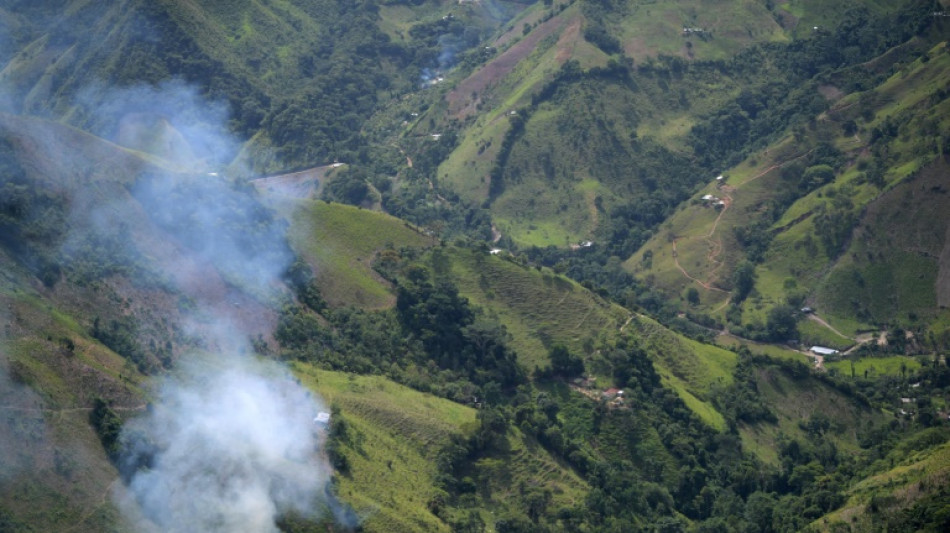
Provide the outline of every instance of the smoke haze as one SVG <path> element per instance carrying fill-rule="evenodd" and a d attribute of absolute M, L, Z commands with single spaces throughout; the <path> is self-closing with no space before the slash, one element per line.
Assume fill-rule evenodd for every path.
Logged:
<path fill-rule="evenodd" d="M 115 501 L 122 514 L 141 531 L 268 533 L 278 531 L 276 521 L 285 511 L 313 517 L 322 507 L 345 519 L 326 489 L 331 471 L 322 448 L 323 436 L 313 422 L 323 403 L 299 384 L 282 364 L 248 357 L 248 323 L 267 321 L 258 316 L 274 311 L 284 291 L 280 280 L 294 256 L 286 241 L 286 224 L 261 205 L 254 190 L 234 178 L 245 173 L 232 165 L 243 143 L 228 131 L 229 110 L 225 104 L 206 100 L 198 88 L 177 79 L 159 84 L 118 88 L 97 84 L 78 91 L 69 121 L 107 140 L 161 158 L 161 162 L 103 168 L 113 161 L 85 154 L 63 139 L 35 139 L 38 151 L 57 155 L 49 170 L 70 169 L 58 176 L 70 196 L 69 230 L 59 243 L 57 259 L 74 272 L 82 264 L 92 265 L 105 288 L 115 272 L 132 279 L 131 285 L 158 285 L 186 303 L 173 311 L 186 340 L 216 353 L 183 353 L 170 373 L 154 380 L 150 409 L 123 425 L 119 464 L 125 488 L 115 491 Z M 32 466 L 27 448 L 31 440 L 46 439 L 40 399 L 30 388 L 13 379 L 4 354 L 0 353 L 0 399 L 21 411 L 0 411 L 0 481 Z M 0 111 L 16 111 L 7 89 L 0 86 Z M 148 320 L 166 321 L 158 306 Z M 0 60 L 9 59 L 3 49 L 6 41 L 0 35 Z M 137 159 L 124 154 L 115 161 Z M 147 274 L 161 281 L 142 281 Z M 129 289 L 128 295 L 150 294 Z M 115 267 L 102 266 L 104 257 Z"/>
<path fill-rule="evenodd" d="M 113 140 L 119 144 L 158 155 L 183 170 L 198 172 L 218 169 L 232 162 L 239 150 L 242 143 L 227 130 L 229 111 L 225 103 L 206 99 L 195 86 L 178 79 L 172 79 L 156 85 L 141 84 L 128 87 L 112 88 L 101 85 L 93 85 L 80 90 L 77 99 L 77 107 L 83 116 L 86 129 L 101 137 Z"/>
<path fill-rule="evenodd" d="M 313 420 L 321 406 L 313 396 L 293 380 L 282 366 L 245 357 L 230 357 L 216 359 L 202 358 L 184 362 L 174 376 L 163 379 L 155 407 L 148 415 L 128 423 L 123 436 L 128 452 L 123 461 L 130 468 L 140 467 L 129 474 L 129 490 L 148 523 L 140 524 L 145 530 L 216 532 L 277 532 L 275 521 L 280 511 L 308 512 L 322 495 L 329 471 L 319 455 L 320 445 Z"/>

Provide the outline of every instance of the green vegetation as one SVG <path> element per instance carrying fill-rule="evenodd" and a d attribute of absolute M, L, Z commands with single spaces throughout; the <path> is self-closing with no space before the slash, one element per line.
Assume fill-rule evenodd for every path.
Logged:
<path fill-rule="evenodd" d="M 505 325 L 512 338 L 512 345 L 517 352 L 522 365 L 529 369 L 547 366 L 548 349 L 560 343 L 572 353 L 585 359 L 592 355 L 597 343 L 616 338 L 629 315 L 624 309 L 590 292 L 575 282 L 548 270 L 530 268 L 505 255 L 490 255 L 486 249 L 451 248 L 445 251 L 434 250 L 429 261 L 434 272 L 449 274 L 456 279 L 460 292 L 474 303 L 483 307 Z"/>
<path fill-rule="evenodd" d="M 390 307 L 395 301 L 389 289 L 389 284 L 372 270 L 374 260 L 385 261 L 385 257 L 404 247 L 426 247 L 434 242 L 415 228 L 391 216 L 344 205 L 305 200 L 298 201 L 275 200 L 280 209 L 291 222 L 290 240 L 292 245 L 315 271 L 316 283 L 323 298 L 332 306 L 350 305 L 370 309 Z"/>
<path fill-rule="evenodd" d="M 338 452 L 345 460 L 347 468 L 336 475 L 336 492 L 364 519 L 363 526 L 365 531 L 442 531 L 447 529 L 425 506 L 439 495 L 436 479 L 438 472 L 431 456 L 454 435 L 466 435 L 477 426 L 474 409 L 421 393 L 379 377 L 368 377 L 316 370 L 309 365 L 298 363 L 293 366 L 304 384 L 316 391 L 335 408 L 332 421 L 336 424 L 345 424 L 345 430 L 337 430 Z"/>
<path fill-rule="evenodd" d="M 344 510 L 317 520 L 291 513 L 278 518 L 282 532 L 357 528 L 368 531 L 657 531 L 942 530 L 947 527 L 947 415 L 950 404 L 950 283 L 946 226 L 950 56 L 940 3 L 863 1 L 843 6 L 815 0 L 698 3 L 614 0 L 457 2 L 448 0 L 186 2 L 131 0 L 118 6 L 79 2 L 14 6 L 0 11 L 0 82 L 11 97 L 1 103 L 24 116 L 0 115 L 0 489 L 0 530 L 126 530 L 110 498 L 125 449 L 123 421 L 147 405 L 152 377 L 175 371 L 193 349 L 242 351 L 284 362 L 333 414 L 316 453 L 333 469 L 327 504 Z M 803 352 L 812 343 L 847 351 L 815 364 Z M 308 180 L 300 190 L 268 186 L 298 173 Z M 253 173 L 308 169 L 253 182 Z"/>

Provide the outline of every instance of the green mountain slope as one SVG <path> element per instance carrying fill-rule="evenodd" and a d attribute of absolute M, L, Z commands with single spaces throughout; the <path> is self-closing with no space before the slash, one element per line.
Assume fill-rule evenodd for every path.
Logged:
<path fill-rule="evenodd" d="M 938 319 L 938 259 L 943 250 L 943 235 L 932 224 L 940 225 L 946 209 L 940 187 L 947 174 L 938 132 L 947 115 L 939 81 L 947 78 L 945 46 L 941 44 L 926 52 L 927 60 L 917 60 L 873 89 L 840 98 L 810 126 L 758 153 L 730 171 L 722 182 L 712 180 L 647 244 L 624 264 L 630 271 L 646 277 L 687 306 L 686 292 L 697 289 L 699 310 L 726 319 L 729 299 L 737 300 L 735 272 L 743 260 L 756 262 L 752 295 L 742 303 L 742 324 L 765 336 L 769 310 L 790 301 L 799 306 L 811 305 L 845 337 L 807 320 L 798 326 L 806 341 L 842 347 L 852 344 L 856 330 L 887 326 L 924 327 Z M 899 123 L 920 134 L 898 138 Z"/>
<path fill-rule="evenodd" d="M 4 252 L 0 257 L 4 267 L 0 299 L 4 332 L 0 344 L 0 451 L 4 466 L 0 479 L 0 517 L 4 526 L 14 531 L 51 530 L 100 531 L 127 526 L 109 502 L 118 472 L 107 459 L 99 438 L 89 422 L 95 398 L 104 398 L 124 417 L 143 410 L 142 377 L 126 360 L 99 343 L 72 316 L 57 309 L 49 298 L 33 289 L 29 272 L 17 267 L 13 259 Z"/>
<path fill-rule="evenodd" d="M 355 306 L 372 309 L 392 306 L 394 301 L 390 285 L 372 270 L 372 264 L 383 251 L 411 247 L 421 248 L 433 245 L 433 240 L 415 228 L 391 216 L 364 210 L 351 206 L 302 200 L 285 209 L 291 222 L 291 242 L 313 267 L 320 292 L 331 306 Z"/>
<path fill-rule="evenodd" d="M 700 8 L 683 1 L 661 4 L 576 2 L 522 15 L 523 36 L 511 37 L 511 29 L 496 41 L 499 53 L 461 82 L 427 113 L 431 121 L 457 133 L 458 144 L 437 170 L 439 184 L 472 204 L 487 204 L 501 232 L 520 245 L 567 247 L 582 240 L 612 238 L 622 224 L 649 231 L 699 184 L 715 176 L 719 169 L 698 166 L 694 153 L 709 162 L 709 147 L 719 143 L 698 137 L 718 134 L 702 130 L 712 117 L 731 114 L 733 103 L 753 94 L 751 87 L 768 88 L 768 99 L 782 99 L 785 90 L 798 106 L 804 102 L 792 90 L 825 66 L 839 67 L 841 60 L 812 55 L 815 66 L 785 65 L 779 51 L 787 47 L 798 53 L 808 40 L 789 41 L 794 35 L 818 43 L 830 34 L 800 28 L 803 20 L 821 19 L 831 27 L 841 24 L 834 38 L 866 40 L 849 29 L 856 18 L 886 17 L 894 5 L 870 3 L 852 14 L 817 3 L 747 4 L 726 2 Z M 775 105 L 775 116 L 762 132 L 764 138 L 789 119 L 789 111 Z M 724 134 L 743 141 L 741 130 Z M 642 237 L 636 235 L 628 246 L 636 246 Z M 754 119 L 758 109 L 748 108 L 748 115 Z"/>
<path fill-rule="evenodd" d="M 14 110 L 62 119 L 108 138 L 114 133 L 95 111 L 97 103 L 112 101 L 114 114 L 131 111 L 111 96 L 113 87 L 129 88 L 141 84 L 158 85 L 177 78 L 197 85 L 204 96 L 227 103 L 235 130 L 246 140 L 253 138 L 245 162 L 262 169 L 360 159 L 360 126 L 380 105 L 417 88 L 424 70 L 443 70 L 455 65 L 454 55 L 474 45 L 479 37 L 522 7 L 517 2 L 467 3 L 433 0 L 415 9 L 331 1 L 296 3 L 268 0 L 248 2 L 125 1 L 107 4 L 75 0 L 55 6 L 18 4 L 0 13 L 3 23 L 12 29 L 2 51 L 0 80 L 7 97 L 4 104 Z M 166 114 L 176 103 L 139 98 L 137 112 Z"/>
<path fill-rule="evenodd" d="M 850 489 L 848 501 L 842 508 L 815 522 L 808 529 L 815 531 L 831 531 L 844 526 L 858 529 L 882 526 L 913 529 L 919 531 L 937 531 L 946 526 L 950 519 L 946 512 L 946 483 L 948 463 L 948 451 L 947 436 L 938 431 L 930 431 L 901 443 L 891 455 L 875 464 L 874 473 Z"/>
<path fill-rule="evenodd" d="M 945 525 L 946 424 L 950 390 L 946 221 L 948 28 L 937 3 L 867 1 L 847 6 L 816 1 L 506 1 L 393 0 L 360 2 L 64 0 L 58 4 L 9 2 L 0 6 L 0 106 L 0 118 L 0 531 L 125 531 L 145 520 L 165 524 L 194 479 L 212 481 L 185 507 L 209 513 L 177 529 L 216 530 L 250 508 L 268 531 L 763 531 Z M 236 397 L 220 407 L 204 395 L 246 365 L 257 369 L 228 388 Z M 187 465 L 171 496 L 146 489 L 177 465 Z M 809 343 L 854 351 L 808 359 Z M 311 476 L 318 482 L 296 502 L 282 498 Z M 262 179 L 255 171 L 307 168 Z M 211 433 L 188 433 L 196 420 Z"/>

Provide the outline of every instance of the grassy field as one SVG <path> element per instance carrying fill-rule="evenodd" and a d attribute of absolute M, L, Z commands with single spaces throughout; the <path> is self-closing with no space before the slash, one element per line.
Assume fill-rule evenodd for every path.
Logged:
<path fill-rule="evenodd" d="M 824 326 L 812 320 L 805 319 L 798 322 L 798 329 L 800 336 L 800 341 L 803 345 L 810 346 L 815 345 L 824 346 L 840 350 L 843 350 L 856 344 L 852 339 L 841 336 Z"/>
<path fill-rule="evenodd" d="M 685 58 L 705 60 L 728 58 L 752 43 L 766 41 L 783 41 L 787 39 L 785 32 L 765 6 L 756 4 L 725 2 L 717 2 L 700 8 L 688 1 L 674 1 L 659 3 L 642 3 L 629 7 L 625 17 L 612 21 L 611 26 L 620 37 L 627 54 L 640 61 L 661 54 L 681 56 Z M 701 29 L 700 33 L 686 34 L 682 31 L 685 27 Z"/>
<path fill-rule="evenodd" d="M 752 354 L 756 354 L 765 355 L 773 358 L 780 359 L 803 362 L 810 362 L 806 355 L 798 351 L 779 345 L 759 343 L 725 334 L 716 337 L 716 345 L 730 350 L 735 351 L 744 346 L 748 348 Z"/>
<path fill-rule="evenodd" d="M 736 361 L 735 353 L 714 346 L 703 344 L 684 337 L 644 316 L 631 316 L 626 310 L 603 300 L 576 283 L 544 269 L 538 270 L 524 267 L 503 258 L 480 251 L 451 248 L 442 253 L 449 258 L 450 271 L 458 284 L 460 293 L 505 324 L 522 365 L 529 369 L 546 366 L 548 348 L 555 343 L 561 343 L 586 360 L 588 371 L 609 384 L 612 377 L 608 374 L 598 375 L 597 350 L 614 342 L 622 335 L 632 335 L 650 355 L 665 384 L 675 390 L 687 405 L 712 427 L 724 430 L 726 422 L 709 402 L 709 393 L 713 385 L 731 383 Z"/>
<path fill-rule="evenodd" d="M 616 338 L 629 313 L 622 308 L 595 295 L 575 282 L 546 269 L 538 270 L 522 266 L 501 257 L 489 255 L 486 251 L 451 248 L 445 253 L 451 259 L 451 272 L 457 281 L 460 293 L 498 318 L 513 337 L 512 342 L 522 365 L 529 369 L 548 366 L 548 348 L 555 343 L 563 344 L 576 354 L 586 357 L 592 356 L 596 345 L 603 340 Z"/>
<path fill-rule="evenodd" d="M 441 494 L 435 482 L 437 473 L 433 456 L 452 434 L 469 436 L 477 427 L 476 410 L 399 385 L 379 376 L 361 376 L 319 370 L 303 363 L 294 363 L 294 372 L 306 386 L 320 394 L 327 404 L 338 408 L 347 425 L 347 437 L 343 449 L 350 466 L 349 471 L 336 474 L 337 493 L 362 519 L 363 531 L 449 531 L 447 525 L 429 511 L 428 504 Z M 480 468 L 486 477 L 478 479 L 480 504 L 485 512 L 503 513 L 510 495 L 522 483 L 551 490 L 553 505 L 573 505 L 584 498 L 587 486 L 576 474 L 518 431 L 513 429 L 508 435 L 508 449 L 480 460 Z M 447 512 L 450 516 L 460 510 L 451 507 Z M 491 523 L 492 517 L 486 514 L 485 519 Z"/>
<path fill-rule="evenodd" d="M 889 356 L 887 357 L 871 357 L 852 359 L 844 359 L 832 362 L 826 362 L 825 366 L 829 371 L 833 370 L 841 376 L 851 376 L 853 371 L 856 377 L 866 377 L 871 378 L 889 376 L 901 376 L 906 372 L 914 373 L 921 368 L 920 362 L 915 358 L 902 356 Z"/>
<path fill-rule="evenodd" d="M 348 443 L 343 447 L 350 466 L 349 472 L 336 474 L 338 496 L 362 518 L 364 531 L 449 531 L 445 525 L 425 507 L 439 493 L 435 483 L 436 469 L 431 457 L 452 434 L 470 434 L 476 427 L 475 410 L 398 385 L 382 377 L 360 376 L 318 370 L 303 363 L 294 363 L 293 370 L 303 384 L 319 393 L 327 404 L 338 407 L 347 424 Z"/>
<path fill-rule="evenodd" d="M 387 308 L 396 301 L 387 284 L 371 267 L 375 254 L 387 247 L 427 247 L 435 241 L 400 220 L 384 214 L 346 205 L 307 200 L 288 201 L 279 208 L 291 222 L 290 239 L 295 249 L 304 256 L 313 267 L 321 293 L 331 306 L 352 305 L 370 309 Z"/>
<path fill-rule="evenodd" d="M 0 262 L 5 265 L 0 280 L 0 321 L 4 326 L 0 339 L 0 461 L 3 465 L 0 483 L 0 510 L 6 517 L 25 522 L 37 530 L 91 532 L 128 528 L 112 505 L 110 494 L 118 473 L 106 458 L 98 438 L 89 424 L 89 416 L 94 398 L 101 397 L 113 402 L 123 416 L 143 407 L 141 376 L 121 357 L 92 340 L 72 316 L 30 287 L 29 276 L 4 254 L 0 252 Z M 67 339 L 75 345 L 71 352 L 65 349 Z"/>
<path fill-rule="evenodd" d="M 653 320 L 638 314 L 625 329 L 625 334 L 636 335 L 653 360 L 654 365 L 666 385 L 676 392 L 688 407 L 692 410 L 705 422 L 715 429 L 725 430 L 725 421 L 722 416 L 711 404 L 709 394 L 714 386 L 725 386 L 732 383 L 737 357 L 735 353 L 712 345 L 703 344 L 674 333 Z"/>

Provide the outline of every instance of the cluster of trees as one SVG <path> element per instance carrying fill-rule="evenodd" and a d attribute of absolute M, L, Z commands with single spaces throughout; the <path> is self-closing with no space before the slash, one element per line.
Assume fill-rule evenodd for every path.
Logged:
<path fill-rule="evenodd" d="M 348 308 L 326 310 L 321 307 L 322 316 L 300 306 L 289 306 L 282 314 L 275 336 L 287 356 L 311 361 L 329 369 L 384 374 L 397 381 L 463 403 L 478 401 L 501 402 L 506 392 L 526 382 L 526 372 L 517 364 L 515 352 L 509 346 L 509 336 L 504 327 L 458 294 L 458 289 L 447 279 L 432 275 L 425 267 L 417 264 L 405 264 L 383 271 L 389 274 L 397 273 L 397 307 L 388 311 L 371 312 Z"/>
<path fill-rule="evenodd" d="M 96 315 L 90 332 L 92 336 L 113 351 L 126 359 L 131 363 L 142 373 L 148 375 L 156 373 L 162 368 L 170 368 L 173 362 L 171 341 L 167 341 L 164 346 L 154 346 L 153 350 L 146 349 L 139 341 L 140 335 L 138 326 L 134 318 L 125 316 L 110 320 L 104 325 L 100 317 Z"/>
<path fill-rule="evenodd" d="M 866 475 L 865 467 L 888 455 L 900 439 L 920 427 L 895 425 L 862 428 L 864 454 L 842 453 L 837 444 L 845 431 L 839 423 L 819 413 L 799 422 L 803 437 L 779 436 L 777 465 L 762 464 L 744 451 L 738 431 L 739 426 L 776 423 L 777 419 L 756 390 L 756 373 L 774 373 L 799 384 L 816 378 L 805 365 L 744 354 L 737 369 L 734 384 L 714 393 L 714 400 L 728 421 L 729 430 L 717 434 L 697 420 L 673 392 L 663 387 L 649 359 L 633 341 L 619 344 L 610 358 L 625 391 L 627 407 L 614 410 L 569 391 L 565 386 L 520 385 L 501 403 L 479 412 L 480 428 L 471 437 L 450 439 L 438 454 L 439 480 L 444 493 L 428 504 L 433 512 L 458 527 L 484 527 L 464 512 L 492 495 L 495 461 L 504 459 L 512 425 L 566 462 L 591 486 L 586 500 L 573 506 L 556 507 L 544 488 L 524 487 L 514 494 L 507 492 L 506 511 L 499 514 L 494 527 L 504 531 L 615 530 L 662 525 L 665 531 L 684 531 L 691 527 L 701 531 L 797 531 L 845 502 L 844 492 L 854 478 Z M 910 508 L 885 511 L 890 519 L 909 514 L 921 523 L 938 524 L 946 521 L 930 496 Z M 862 405 L 860 393 L 825 375 L 824 382 Z M 885 513 L 883 499 L 875 513 Z"/>
<path fill-rule="evenodd" d="M 61 277 L 61 269 L 56 250 L 66 232 L 68 205 L 65 197 L 35 183 L 28 179 L 24 170 L 16 158 L 14 145 L 7 139 L 0 137 L 0 245 L 25 265 L 47 286 L 52 286 Z"/>
<path fill-rule="evenodd" d="M 694 150 L 706 166 L 723 168 L 736 164 L 753 150 L 764 146 L 791 125 L 805 121 L 825 110 L 828 104 L 816 90 L 820 79 L 844 70 L 846 74 L 840 76 L 847 92 L 864 90 L 881 77 L 869 78 L 867 70 L 860 64 L 909 39 L 924 32 L 935 18 L 929 15 L 935 8 L 922 1 L 889 17 L 875 17 L 863 5 L 850 9 L 836 28 L 819 32 L 813 38 L 796 40 L 789 43 L 768 43 L 750 47 L 726 62 L 714 62 L 717 66 L 730 74 L 752 82 L 734 101 L 715 111 L 694 126 L 690 135 Z M 761 77 L 763 69 L 768 70 L 768 76 Z"/>

